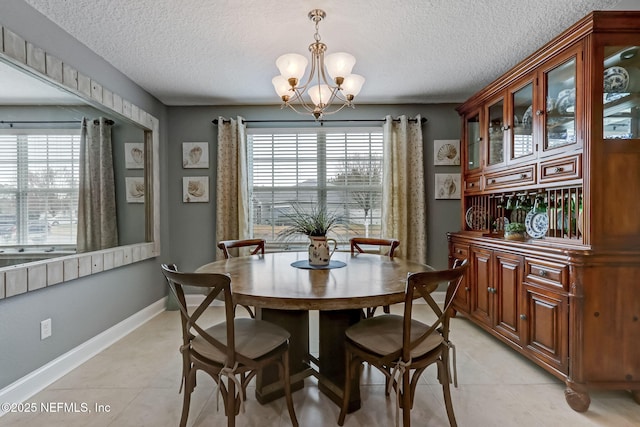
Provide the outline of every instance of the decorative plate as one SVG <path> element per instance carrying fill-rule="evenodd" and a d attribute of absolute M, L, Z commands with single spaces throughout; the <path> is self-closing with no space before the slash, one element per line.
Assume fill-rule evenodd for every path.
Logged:
<path fill-rule="evenodd" d="M 532 106 L 531 104 L 525 111 L 523 115 L 522 122 L 524 127 L 530 128 L 532 125 L 532 117 L 533 113 Z"/>
<path fill-rule="evenodd" d="M 468 227 L 473 230 L 480 230 L 486 228 L 487 213 L 480 208 L 476 206 L 471 206 L 466 212 L 465 218 Z"/>
<path fill-rule="evenodd" d="M 626 92 L 629 84 L 629 75 L 626 69 L 622 67 L 618 66 L 613 66 L 605 69 L 604 74 L 604 93 L 617 93 Z"/>
<path fill-rule="evenodd" d="M 563 90 L 559 93 L 556 108 L 559 114 L 564 115 L 574 113 L 575 109 L 575 88 L 573 89 L 567 89 Z"/>
<path fill-rule="evenodd" d="M 533 238 L 541 238 L 545 236 L 549 227 L 549 220 L 546 212 L 538 212 L 534 209 L 533 209 L 527 213 L 525 220 L 525 225 L 527 233 Z"/>

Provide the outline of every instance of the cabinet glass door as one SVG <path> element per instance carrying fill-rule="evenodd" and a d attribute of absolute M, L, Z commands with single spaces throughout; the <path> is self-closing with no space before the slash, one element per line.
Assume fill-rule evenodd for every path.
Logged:
<path fill-rule="evenodd" d="M 512 93 L 512 100 L 514 119 L 511 146 L 511 159 L 516 159 L 533 154 L 533 83 L 530 83 L 520 89 Z"/>
<path fill-rule="evenodd" d="M 466 119 L 467 149 L 467 161 L 466 170 L 473 170 L 480 167 L 480 156 L 481 136 L 479 115 L 477 114 Z"/>
<path fill-rule="evenodd" d="M 545 127 L 545 150 L 576 143 L 576 60 L 573 58 L 556 67 L 546 73 L 546 94 L 545 98 L 546 102 Z"/>
<path fill-rule="evenodd" d="M 489 138 L 488 145 L 488 165 L 496 165 L 504 162 L 504 134 L 506 130 L 504 120 L 504 100 L 500 99 L 499 101 L 488 107 L 489 126 L 488 133 Z"/>
<path fill-rule="evenodd" d="M 603 102 L 603 125 L 604 139 L 640 139 L 640 46 L 605 46 L 604 69 Z"/>

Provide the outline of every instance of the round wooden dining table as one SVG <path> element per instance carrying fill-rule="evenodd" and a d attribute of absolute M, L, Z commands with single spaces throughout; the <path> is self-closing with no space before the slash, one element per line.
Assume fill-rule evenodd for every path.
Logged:
<path fill-rule="evenodd" d="M 420 263 L 368 253 L 352 255 L 347 252 L 335 252 L 331 259 L 332 265 L 342 265 L 334 268 L 300 268 L 293 265 L 304 264 L 308 257 L 307 252 L 278 252 L 244 257 L 234 257 L 213 262 L 199 267 L 195 272 L 204 273 L 225 273 L 230 275 L 234 303 L 256 307 L 256 317 L 279 325 L 290 331 L 290 367 L 292 390 L 303 388 L 303 379 L 311 375 L 317 377 L 319 389 L 341 406 L 345 375 L 344 368 L 344 331 L 362 318 L 362 309 L 403 302 L 405 293 L 406 279 L 409 273 L 433 270 L 430 266 Z M 276 371 L 263 370 L 257 377 L 256 397 L 262 404 L 283 395 Z M 317 358 L 309 354 L 309 310 L 319 310 L 319 354 Z M 354 378 L 349 408 L 349 412 L 360 408 L 359 378 Z"/>

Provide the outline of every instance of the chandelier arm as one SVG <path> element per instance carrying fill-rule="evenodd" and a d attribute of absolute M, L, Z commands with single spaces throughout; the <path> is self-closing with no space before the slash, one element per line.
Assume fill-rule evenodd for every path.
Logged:
<path fill-rule="evenodd" d="M 292 101 L 299 101 L 299 105 L 304 108 L 307 112 L 311 113 L 315 110 L 315 106 L 310 106 L 310 105 L 305 99 L 303 96 L 304 92 L 299 90 L 297 87 L 294 91 L 295 94 L 293 98 L 289 100 L 288 105 L 289 106 L 295 111 L 299 113 L 295 108 L 291 107 L 292 105 Z"/>

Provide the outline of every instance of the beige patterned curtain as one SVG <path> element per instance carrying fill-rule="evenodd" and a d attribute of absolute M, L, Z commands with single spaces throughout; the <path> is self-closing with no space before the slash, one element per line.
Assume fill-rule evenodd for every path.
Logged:
<path fill-rule="evenodd" d="M 113 247 L 118 245 L 117 219 L 111 135 L 111 125 L 107 119 L 102 117 L 95 120 L 82 120 L 79 181 L 78 223 L 77 228 L 77 252 L 80 253 Z"/>
<path fill-rule="evenodd" d="M 219 117 L 218 124 L 217 173 L 216 222 L 216 241 L 232 239 L 248 239 L 251 235 L 249 189 L 250 183 L 248 173 L 248 154 L 246 132 L 243 118 L 239 116 L 235 119 L 227 119 Z M 221 256 L 217 251 L 217 257 Z"/>
<path fill-rule="evenodd" d="M 398 256 L 418 262 L 426 263 L 426 209 L 424 179 L 422 129 L 420 115 L 410 120 L 405 116 L 401 116 L 398 121 L 394 121 L 391 116 L 387 116 L 383 128 L 383 190 L 382 213 L 382 229 L 383 237 L 400 239 L 400 243 Z"/>

